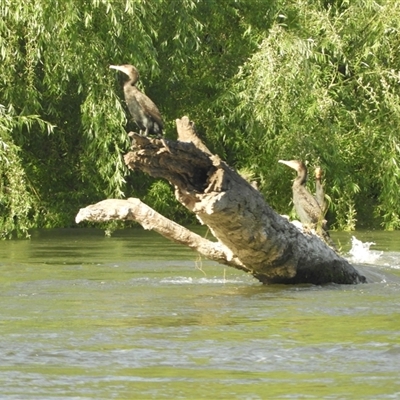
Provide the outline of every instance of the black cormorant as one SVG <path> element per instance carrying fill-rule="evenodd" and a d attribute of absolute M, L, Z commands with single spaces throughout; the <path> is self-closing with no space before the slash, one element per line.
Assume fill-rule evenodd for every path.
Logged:
<path fill-rule="evenodd" d="M 136 86 L 139 79 L 139 71 L 132 65 L 127 64 L 123 65 L 110 65 L 110 68 L 118 70 L 124 73 L 129 78 L 125 81 L 123 89 L 124 89 L 125 100 L 130 113 L 141 131 L 143 131 L 146 136 L 149 134 L 162 135 L 163 123 L 160 112 L 152 100 L 140 91 Z"/>
<path fill-rule="evenodd" d="M 296 160 L 287 161 L 283 160 L 279 160 L 279 163 L 282 163 L 292 168 L 297 171 L 297 176 L 294 181 L 292 186 L 293 194 L 293 201 L 296 212 L 302 224 L 309 225 L 316 225 L 323 222 L 323 212 L 315 197 L 309 192 L 305 185 L 307 178 L 307 169 L 305 165 L 302 161 Z"/>

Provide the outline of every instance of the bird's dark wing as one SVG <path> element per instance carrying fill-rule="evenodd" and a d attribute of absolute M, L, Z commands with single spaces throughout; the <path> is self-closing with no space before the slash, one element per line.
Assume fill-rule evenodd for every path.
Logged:
<path fill-rule="evenodd" d="M 137 101 L 146 115 L 151 117 L 160 127 L 162 130 L 163 126 L 163 122 L 160 111 L 159 110 L 153 101 L 147 96 L 138 90 L 137 91 L 135 95 Z"/>
<path fill-rule="evenodd" d="M 322 216 L 322 211 L 319 205 L 314 197 L 304 186 L 299 186 L 296 191 L 293 191 L 293 200 L 295 207 L 297 213 L 302 223 L 313 223 L 315 224 L 319 222 Z"/>

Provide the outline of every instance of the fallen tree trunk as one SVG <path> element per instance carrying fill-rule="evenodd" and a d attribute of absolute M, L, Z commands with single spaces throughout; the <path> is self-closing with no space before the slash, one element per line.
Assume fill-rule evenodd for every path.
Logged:
<path fill-rule="evenodd" d="M 348 262 L 329 247 L 316 235 L 302 233 L 292 224 L 273 210 L 265 201 L 262 194 L 218 157 L 210 152 L 197 136 L 193 125 L 186 116 L 177 121 L 178 141 L 170 141 L 166 139 L 155 139 L 132 133 L 133 142 L 131 151 L 125 155 L 125 163 L 131 169 L 139 169 L 154 177 L 167 179 L 175 188 L 176 198 L 191 211 L 195 213 L 198 219 L 210 228 L 217 242 L 207 240 L 160 215 L 137 199 L 119 200 L 107 200 L 81 209 L 76 218 L 77 222 L 84 220 L 96 221 L 121 220 L 131 219 L 137 221 L 146 229 L 153 229 L 172 240 L 189 246 L 212 260 L 246 271 L 263 283 L 304 283 L 323 284 L 330 283 L 351 284 L 365 282 L 365 278 L 356 271 Z"/>

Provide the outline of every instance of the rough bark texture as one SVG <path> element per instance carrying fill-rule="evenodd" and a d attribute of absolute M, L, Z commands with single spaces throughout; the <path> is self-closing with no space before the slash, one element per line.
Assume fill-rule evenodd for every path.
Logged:
<path fill-rule="evenodd" d="M 149 216 L 138 218 L 137 199 L 130 199 L 121 203 L 114 203 L 111 212 L 104 202 L 81 210 L 77 217 L 77 221 L 85 219 L 101 221 L 111 219 L 135 219 L 147 229 L 155 229 L 165 236 L 194 248 L 205 256 L 222 263 L 247 271 L 263 283 L 308 283 L 319 284 L 332 283 L 352 284 L 366 281 L 352 266 L 313 234 L 303 234 L 295 226 L 275 212 L 266 202 L 261 193 L 233 170 L 217 156 L 212 154 L 196 135 L 193 123 L 185 117 L 177 121 L 178 141 L 172 141 L 165 139 L 154 139 L 131 133 L 133 143 L 131 151 L 125 155 L 125 163 L 131 169 L 139 169 L 154 177 L 167 179 L 174 187 L 177 199 L 196 215 L 200 221 L 208 226 L 219 244 L 194 237 L 190 231 L 185 232 L 186 237 L 180 241 L 170 232 L 161 229 L 166 219 L 158 215 L 151 220 Z M 175 224 L 173 231 L 177 234 L 182 227 L 169 220 L 169 224 Z M 203 243 L 203 247 L 192 243 Z M 217 245 L 219 252 L 215 250 Z"/>

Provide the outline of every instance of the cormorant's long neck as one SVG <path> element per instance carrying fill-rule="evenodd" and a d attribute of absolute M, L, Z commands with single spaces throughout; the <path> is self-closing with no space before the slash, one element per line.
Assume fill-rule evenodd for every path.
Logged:
<path fill-rule="evenodd" d="M 303 168 L 302 168 L 297 171 L 297 176 L 294 182 L 296 185 L 300 185 L 304 186 L 306 182 L 307 178 L 307 171 Z"/>
<path fill-rule="evenodd" d="M 136 87 L 136 81 L 135 81 L 131 79 L 127 80 L 124 84 L 124 88 L 129 90 L 133 87 Z"/>
<path fill-rule="evenodd" d="M 135 87 L 137 82 L 138 82 L 139 78 L 139 76 L 135 71 L 131 71 L 127 77 L 129 78 L 124 82 L 124 87 Z"/>

